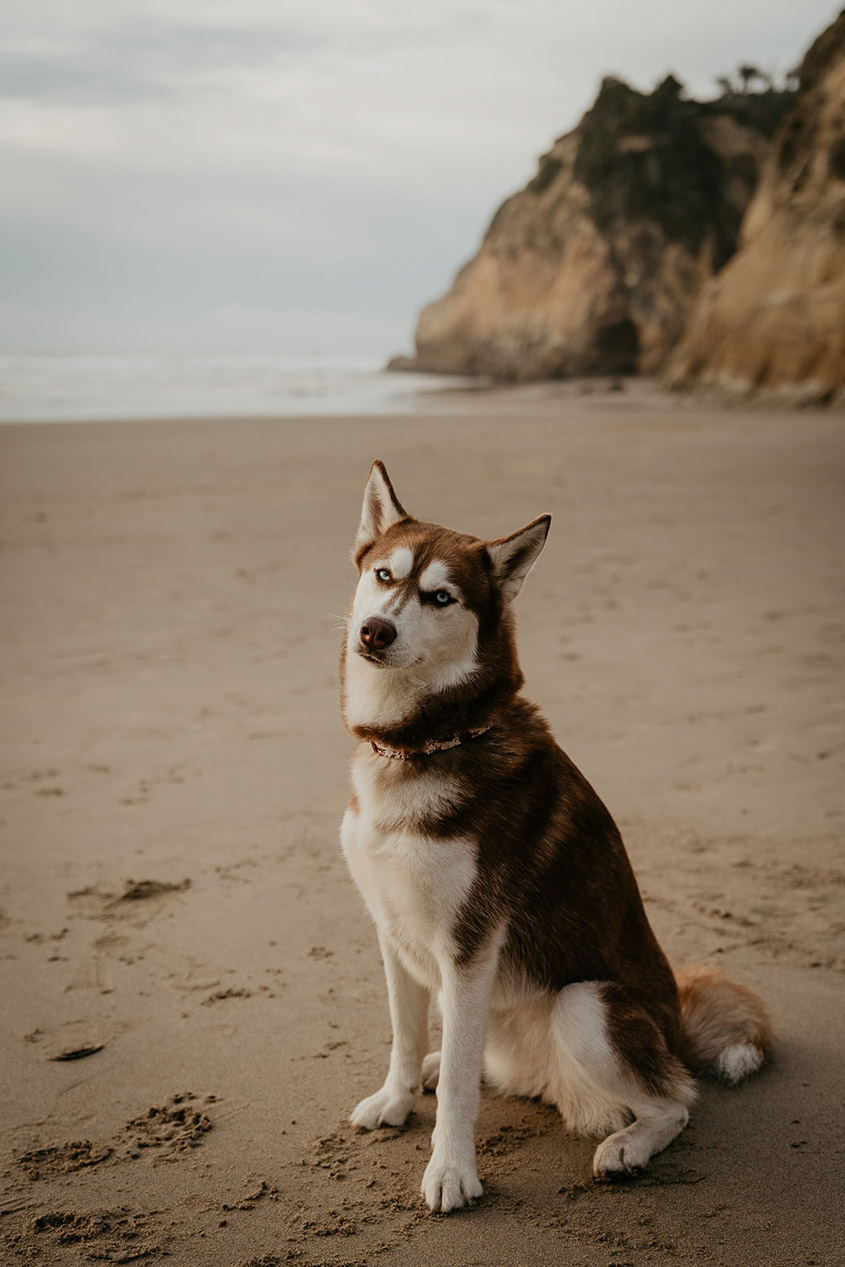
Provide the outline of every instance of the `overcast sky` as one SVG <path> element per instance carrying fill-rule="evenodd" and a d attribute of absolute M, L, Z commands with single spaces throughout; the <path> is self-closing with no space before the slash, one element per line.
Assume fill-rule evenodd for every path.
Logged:
<path fill-rule="evenodd" d="M 472 255 L 496 206 L 535 172 L 537 156 L 577 122 L 607 72 L 647 89 L 672 70 L 695 96 L 715 96 L 714 78 L 747 61 L 782 76 L 841 7 L 825 0 L 580 0 L 298 0 L 4 0 L 0 82 L 0 352 L 389 353 L 410 349 L 416 312 L 448 286 L 458 267 Z"/>

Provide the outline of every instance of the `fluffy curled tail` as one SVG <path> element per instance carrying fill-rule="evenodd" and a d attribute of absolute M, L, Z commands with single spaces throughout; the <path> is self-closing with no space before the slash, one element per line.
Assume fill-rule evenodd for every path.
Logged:
<path fill-rule="evenodd" d="M 759 1069 L 771 1050 L 773 1039 L 771 1024 L 762 1001 L 749 989 L 732 981 L 717 969 L 704 966 L 678 968 L 675 974 L 681 1006 L 685 1064 L 694 1071 L 710 1073 L 732 1086 Z"/>

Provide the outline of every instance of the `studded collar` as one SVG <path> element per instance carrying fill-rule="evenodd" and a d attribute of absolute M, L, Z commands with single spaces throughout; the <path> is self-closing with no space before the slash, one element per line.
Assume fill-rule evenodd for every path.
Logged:
<path fill-rule="evenodd" d="M 406 761 L 422 756 L 450 749 L 477 738 L 492 729 L 492 724 L 484 727 L 462 732 L 448 739 L 440 740 L 430 740 L 418 748 L 394 748 L 370 739 L 370 745 L 374 754 L 388 758 Z"/>

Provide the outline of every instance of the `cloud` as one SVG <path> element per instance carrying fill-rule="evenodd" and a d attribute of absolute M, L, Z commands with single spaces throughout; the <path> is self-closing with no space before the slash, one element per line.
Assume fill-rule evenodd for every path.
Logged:
<path fill-rule="evenodd" d="M 22 97 L 5 97 L 0 114 L 0 149 L 33 151 L 41 155 L 51 152 L 61 155 L 82 156 L 113 153 L 115 149 L 115 138 L 108 114 L 101 109 L 63 104 L 46 103 Z"/>

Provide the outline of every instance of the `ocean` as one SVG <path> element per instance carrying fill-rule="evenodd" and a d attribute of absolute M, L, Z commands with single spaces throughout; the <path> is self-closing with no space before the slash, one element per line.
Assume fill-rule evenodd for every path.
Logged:
<path fill-rule="evenodd" d="M 432 394 L 451 388 L 476 386 L 475 380 L 384 371 L 376 358 L 253 356 L 6 356 L 0 356 L 0 422 L 21 422 L 253 416 L 354 415 L 415 412 L 432 406 Z"/>

